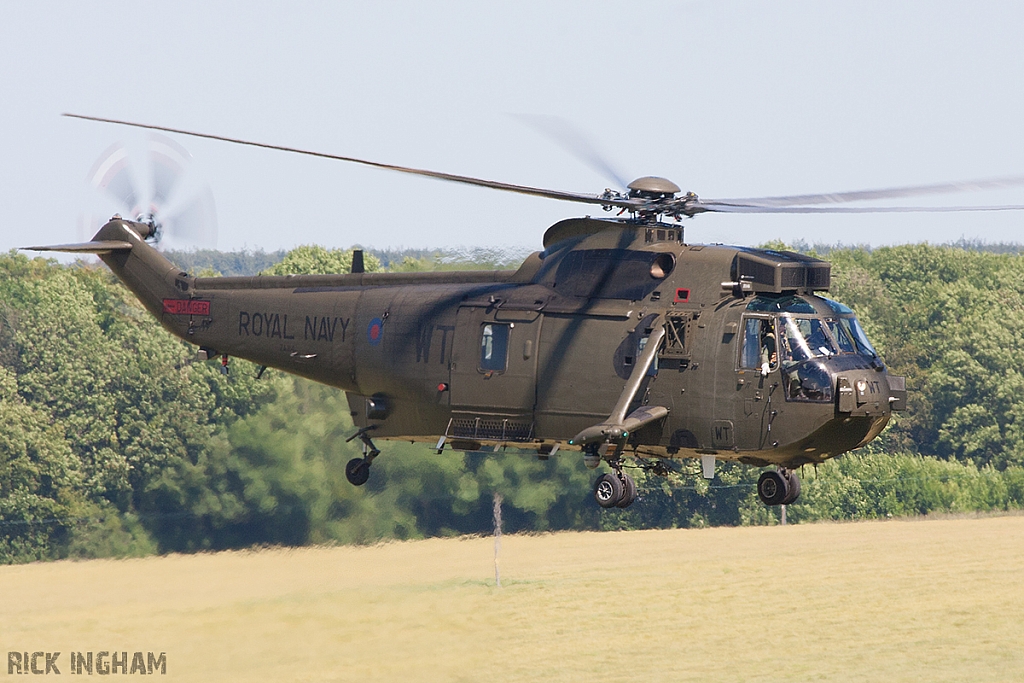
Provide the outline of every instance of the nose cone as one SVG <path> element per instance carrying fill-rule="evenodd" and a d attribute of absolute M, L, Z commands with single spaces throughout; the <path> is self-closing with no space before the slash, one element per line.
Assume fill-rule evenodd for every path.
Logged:
<path fill-rule="evenodd" d="M 819 462 L 865 445 L 878 436 L 887 424 L 893 410 L 899 410 L 906 401 L 904 378 L 891 376 L 878 363 L 866 358 L 852 355 L 842 355 L 809 364 L 801 369 L 800 384 L 793 383 L 789 389 L 791 398 L 814 400 L 824 409 L 823 400 L 832 406 L 830 419 L 826 418 L 813 432 L 788 444 L 785 448 L 790 466 Z M 814 374 L 809 370 L 812 364 L 816 367 Z M 831 396 L 831 387 L 835 387 L 835 395 Z M 809 408 L 814 404 L 804 403 Z"/>
<path fill-rule="evenodd" d="M 891 411 L 891 400 L 892 392 L 886 371 L 855 369 L 836 372 L 837 404 L 837 412 L 841 415 L 857 417 L 867 417 L 888 416 Z"/>
<path fill-rule="evenodd" d="M 827 459 L 864 446 L 880 434 L 888 422 L 889 414 L 883 416 L 867 417 L 837 416 L 809 435 L 786 448 L 786 465 L 791 467 L 822 462 Z"/>

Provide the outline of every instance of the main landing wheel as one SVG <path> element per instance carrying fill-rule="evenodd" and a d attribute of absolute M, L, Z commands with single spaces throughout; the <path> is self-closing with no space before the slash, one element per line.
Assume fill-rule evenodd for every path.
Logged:
<path fill-rule="evenodd" d="M 348 462 L 345 469 L 346 477 L 351 484 L 357 486 L 361 486 L 367 482 L 369 476 L 370 464 L 365 458 L 354 458 Z"/>
<path fill-rule="evenodd" d="M 790 492 L 788 479 L 781 473 L 777 471 L 769 471 L 762 473 L 757 484 L 758 494 L 762 502 L 766 505 L 772 506 L 783 504 Z"/>
<path fill-rule="evenodd" d="M 622 474 L 623 490 L 622 496 L 617 504 L 617 507 L 622 508 L 627 508 L 637 499 L 637 489 L 634 479 L 627 474 Z"/>
<path fill-rule="evenodd" d="M 789 490 L 788 494 L 782 503 L 787 505 L 795 502 L 799 497 L 801 490 L 801 485 L 800 480 L 796 472 L 792 470 L 785 470 L 784 474 L 787 480 Z"/>
<path fill-rule="evenodd" d="M 617 473 L 608 473 L 600 476 L 595 483 L 594 494 L 595 499 L 602 508 L 625 508 L 631 505 L 637 498 L 637 488 L 634 480 L 628 474 Z"/>
<path fill-rule="evenodd" d="M 595 483 L 594 496 L 598 504 L 604 508 L 611 508 L 617 506 L 624 493 L 624 486 L 622 481 L 613 473 L 607 473 L 600 476 Z"/>

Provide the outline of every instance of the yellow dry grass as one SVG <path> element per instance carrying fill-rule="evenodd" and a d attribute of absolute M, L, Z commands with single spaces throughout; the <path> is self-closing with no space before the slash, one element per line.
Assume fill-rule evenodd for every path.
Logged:
<path fill-rule="evenodd" d="M 615 533 L 575 533 L 504 537 L 501 558 L 503 588 L 493 586 L 493 539 L 443 539 L 376 546 L 227 553 L 117 561 L 64 562 L 0 568 L 0 651 L 60 650 L 65 664 L 70 650 L 166 651 L 168 680 L 189 681 L 962 681 L 1024 681 L 1024 515 L 986 518 Z"/>

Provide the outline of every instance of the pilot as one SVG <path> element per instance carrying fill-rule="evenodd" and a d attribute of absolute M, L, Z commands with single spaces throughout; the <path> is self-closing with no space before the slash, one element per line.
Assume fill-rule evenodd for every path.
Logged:
<path fill-rule="evenodd" d="M 786 342 L 787 352 L 785 357 L 788 362 L 794 364 L 808 359 L 812 357 L 806 345 L 806 341 L 798 327 L 794 324 L 789 324 L 787 328 Z"/>
<path fill-rule="evenodd" d="M 766 332 L 762 335 L 761 342 L 760 366 L 762 376 L 766 376 L 777 364 L 778 360 L 776 339 L 772 326 L 766 326 Z"/>

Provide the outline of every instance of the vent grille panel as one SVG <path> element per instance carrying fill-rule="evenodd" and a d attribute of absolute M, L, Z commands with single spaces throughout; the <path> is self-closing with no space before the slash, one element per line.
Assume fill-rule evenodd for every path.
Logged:
<path fill-rule="evenodd" d="M 502 441 L 523 442 L 532 440 L 533 432 L 533 423 L 526 421 L 492 417 L 456 417 L 451 419 L 446 434 L 449 437 Z"/>

